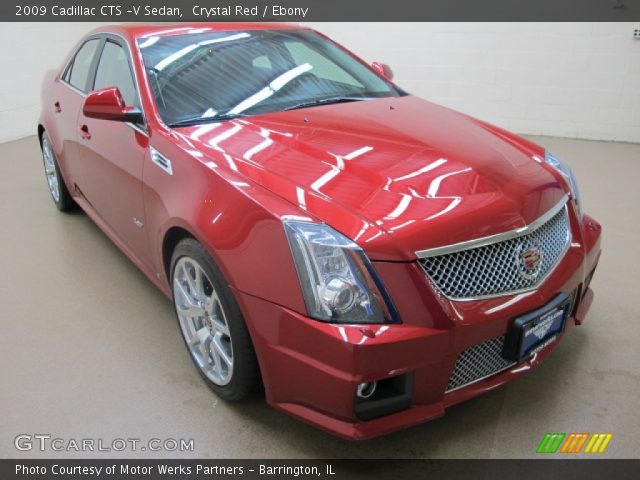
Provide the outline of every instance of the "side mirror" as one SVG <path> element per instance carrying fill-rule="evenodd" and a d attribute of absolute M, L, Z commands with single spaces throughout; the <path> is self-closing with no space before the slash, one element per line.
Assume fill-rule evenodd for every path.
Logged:
<path fill-rule="evenodd" d="M 110 87 L 90 92 L 83 103 L 83 113 L 86 117 L 107 120 L 136 123 L 142 120 L 142 113 L 138 108 L 132 107 L 127 107 L 118 88 L 116 87 Z"/>
<path fill-rule="evenodd" d="M 372 64 L 372 68 L 379 74 L 383 76 L 390 81 L 393 80 L 394 75 L 392 70 L 389 65 L 383 63 L 377 62 L 373 62 Z"/>

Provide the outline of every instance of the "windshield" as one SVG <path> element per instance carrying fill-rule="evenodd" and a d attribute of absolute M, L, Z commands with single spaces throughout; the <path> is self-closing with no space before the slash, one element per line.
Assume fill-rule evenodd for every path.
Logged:
<path fill-rule="evenodd" d="M 402 95 L 391 84 L 371 71 L 338 46 L 314 32 L 306 30 L 249 30 L 200 33 L 142 38 L 137 41 L 161 117 L 167 125 L 183 125 L 331 103 Z"/>

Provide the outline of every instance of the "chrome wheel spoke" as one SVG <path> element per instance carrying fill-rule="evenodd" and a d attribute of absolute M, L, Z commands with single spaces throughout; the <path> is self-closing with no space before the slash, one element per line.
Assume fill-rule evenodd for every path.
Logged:
<path fill-rule="evenodd" d="M 205 315 L 204 309 L 200 306 L 199 302 L 192 297 L 184 288 L 180 283 L 175 284 L 175 288 L 180 295 L 181 302 L 176 304 L 180 314 L 192 317 L 200 317 Z"/>
<path fill-rule="evenodd" d="M 198 337 L 197 347 L 201 356 L 203 370 L 210 370 L 211 368 L 215 368 L 215 362 L 213 362 L 210 354 L 211 350 L 212 338 L 207 328 L 202 328 L 196 333 L 197 339 Z"/>
<path fill-rule="evenodd" d="M 200 267 L 198 266 L 194 266 L 195 272 L 195 283 L 196 293 L 198 296 L 198 298 L 203 299 L 205 295 L 204 296 L 203 277 L 203 273 Z"/>
<path fill-rule="evenodd" d="M 192 335 L 190 338 L 187 342 L 189 346 L 190 349 L 194 347 L 198 347 L 200 345 L 201 341 L 197 334 Z"/>
<path fill-rule="evenodd" d="M 212 322 L 215 330 L 228 337 L 230 337 L 230 332 L 228 326 L 225 321 L 224 321 L 217 317 L 212 317 Z"/>
<path fill-rule="evenodd" d="M 202 327 L 204 328 L 201 328 L 197 331 L 195 336 L 198 340 L 198 344 L 204 344 L 208 341 L 211 336 L 209 331 L 206 327 Z"/>
<path fill-rule="evenodd" d="M 217 308 L 219 304 L 219 299 L 216 291 L 214 289 L 211 294 L 205 297 L 204 302 L 204 307 L 208 315 L 214 315 Z"/>
<path fill-rule="evenodd" d="M 210 319 L 210 320 L 215 331 L 230 337 L 230 332 L 220 302 L 217 292 L 214 290 L 211 295 L 205 298 L 205 310 Z"/>
<path fill-rule="evenodd" d="M 222 366 L 222 362 L 219 351 L 217 349 L 214 342 L 211 343 L 212 347 L 210 350 L 211 355 L 213 358 L 214 363 L 213 364 L 213 368 L 215 372 L 218 376 L 222 377 L 224 373 L 223 370 Z"/>
<path fill-rule="evenodd" d="M 189 269 L 185 270 L 185 277 L 188 284 L 189 289 L 194 298 L 197 298 L 198 300 L 202 299 L 203 295 L 203 288 L 202 284 L 203 278 L 202 271 L 199 266 L 195 264 L 191 264 L 193 271 L 193 277 Z"/>
<path fill-rule="evenodd" d="M 223 344 L 222 334 L 218 333 L 213 336 L 212 346 L 212 350 L 216 352 L 215 356 L 224 362 L 228 369 L 233 365 L 233 359 L 226 350 L 225 346 Z"/>

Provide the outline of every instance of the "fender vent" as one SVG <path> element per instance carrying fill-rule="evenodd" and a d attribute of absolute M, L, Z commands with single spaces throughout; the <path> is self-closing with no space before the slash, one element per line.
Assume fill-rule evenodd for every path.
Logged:
<path fill-rule="evenodd" d="M 150 153 L 151 159 L 155 164 L 161 168 L 170 175 L 173 175 L 173 172 L 171 162 L 164 156 L 152 147 L 150 147 Z"/>

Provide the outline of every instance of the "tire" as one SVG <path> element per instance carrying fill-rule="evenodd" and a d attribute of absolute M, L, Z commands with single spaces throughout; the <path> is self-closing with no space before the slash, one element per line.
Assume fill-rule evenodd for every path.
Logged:
<path fill-rule="evenodd" d="M 45 175 L 52 198 L 57 208 L 61 211 L 67 211 L 75 209 L 77 206 L 75 202 L 72 198 L 68 190 L 61 174 L 58 162 L 52 147 L 51 142 L 46 132 L 42 134 L 41 147 L 45 171 Z"/>
<path fill-rule="evenodd" d="M 171 282 L 174 306 L 179 327 L 191 358 L 206 383 L 217 395 L 226 400 L 239 400 L 243 398 L 255 388 L 259 379 L 259 370 L 251 339 L 241 312 L 231 290 L 220 271 L 209 254 L 196 240 L 189 238 L 179 242 L 173 253 L 171 261 Z"/>

